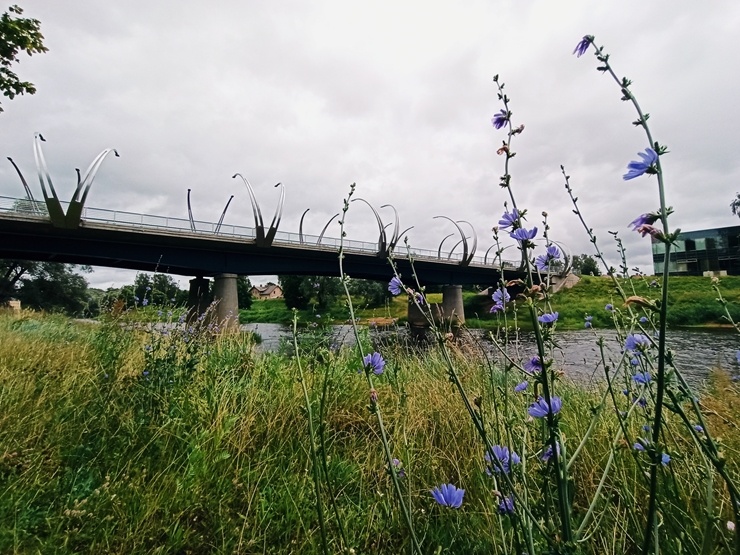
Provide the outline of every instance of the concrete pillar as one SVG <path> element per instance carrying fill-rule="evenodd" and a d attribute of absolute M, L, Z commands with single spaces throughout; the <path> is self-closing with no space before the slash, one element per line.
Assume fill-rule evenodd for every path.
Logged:
<path fill-rule="evenodd" d="M 190 280 L 189 296 L 187 305 L 188 313 L 188 320 L 193 320 L 205 313 L 209 305 L 209 279 L 201 277 L 197 277 Z"/>
<path fill-rule="evenodd" d="M 233 329 L 238 327 L 239 323 L 239 313 L 237 283 L 237 274 L 227 273 L 216 275 L 214 279 L 214 302 L 216 302 L 215 313 L 216 324 L 223 329 Z"/>
<path fill-rule="evenodd" d="M 465 319 L 462 292 L 462 285 L 445 285 L 443 288 L 442 312 L 445 319 L 449 319 L 452 325 L 464 325 Z"/>

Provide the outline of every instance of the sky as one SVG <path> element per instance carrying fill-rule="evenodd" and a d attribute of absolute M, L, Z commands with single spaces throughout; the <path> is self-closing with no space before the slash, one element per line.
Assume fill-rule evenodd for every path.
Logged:
<path fill-rule="evenodd" d="M 618 231 L 626 247 L 629 266 L 652 274 L 651 242 L 627 228 L 635 216 L 659 208 L 657 179 L 647 176 L 623 182 L 627 163 L 648 145 L 644 132 L 630 123 L 637 117 L 609 77 L 598 72 L 591 52 L 579 59 L 571 53 L 583 35 L 592 34 L 603 45 L 617 74 L 633 80 L 632 90 L 649 118 L 653 136 L 671 151 L 662 158 L 668 204 L 675 208 L 670 227 L 691 230 L 738 224 L 728 205 L 740 189 L 740 111 L 736 106 L 740 80 L 740 3 L 732 1 L 642 0 L 419 1 L 275 0 L 268 2 L 225 0 L 209 3 L 181 0 L 98 2 L 19 1 L 27 16 L 39 19 L 49 53 L 23 58 L 14 71 L 37 86 L 37 94 L 2 100 L 0 119 L 0 196 L 23 197 L 23 188 L 6 156 L 14 158 L 40 198 L 32 147 L 34 132 L 43 133 L 46 159 L 59 196 L 68 201 L 76 185 L 74 168 L 85 169 L 101 149 L 115 147 L 121 158 L 108 157 L 98 173 L 87 206 L 187 218 L 186 189 L 191 188 L 195 219 L 216 222 L 230 195 L 235 195 L 224 223 L 251 226 L 253 220 L 246 188 L 231 176 L 238 171 L 251 181 L 266 219 L 270 220 L 278 199 L 277 181 L 285 184 L 286 200 L 280 230 L 297 232 L 305 208 L 304 233 L 318 235 L 356 182 L 356 194 L 378 209 L 385 223 L 393 222 L 393 204 L 412 247 L 434 249 L 455 227 L 439 215 L 469 222 L 478 236 L 478 255 L 486 251 L 509 194 L 497 185 L 505 162 L 496 152 L 506 135 L 491 126 L 491 117 L 501 109 L 493 76 L 505 83 L 514 125 L 526 127 L 515 140 L 510 172 L 517 205 L 528 210 L 527 227 L 542 226 L 542 212 L 547 211 L 550 237 L 576 254 L 594 252 L 565 192 L 560 165 L 565 165 L 582 212 L 612 266 L 620 263 L 610 231 Z M 373 213 L 363 203 L 353 203 L 346 220 L 348 239 L 376 242 L 378 233 Z M 98 268 L 86 277 L 92 286 L 104 288 L 133 282 L 134 272 Z M 506 236 L 504 258 L 517 259 L 514 243 Z M 338 225 L 332 224 L 326 235 L 337 237 Z M 252 275 L 253 284 L 270 279 Z"/>

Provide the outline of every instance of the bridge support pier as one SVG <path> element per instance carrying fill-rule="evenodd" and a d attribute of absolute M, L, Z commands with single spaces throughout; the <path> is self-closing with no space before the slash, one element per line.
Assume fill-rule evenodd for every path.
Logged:
<path fill-rule="evenodd" d="M 465 323 L 465 318 L 461 285 L 444 285 L 442 293 L 442 303 L 431 303 L 430 307 L 435 323 L 439 324 L 444 323 L 448 323 L 453 327 L 458 327 Z M 412 329 L 420 330 L 428 327 L 428 323 L 425 316 L 426 310 L 424 312 L 414 303 L 409 303 L 408 307 L 407 316 L 408 323 Z"/>
<path fill-rule="evenodd" d="M 216 275 L 214 279 L 214 302 L 217 302 L 215 310 L 215 317 L 219 326 L 223 329 L 236 329 L 239 324 L 239 313 L 237 283 L 237 274 L 225 273 Z"/>
<path fill-rule="evenodd" d="M 209 288 L 210 280 L 201 276 L 189 280 L 190 285 L 187 305 L 188 315 L 188 320 L 192 320 L 196 319 L 201 315 L 205 313 L 209 305 Z"/>

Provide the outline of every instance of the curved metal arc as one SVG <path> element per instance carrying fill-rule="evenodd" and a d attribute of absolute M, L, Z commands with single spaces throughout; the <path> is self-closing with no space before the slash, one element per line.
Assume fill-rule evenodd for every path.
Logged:
<path fill-rule="evenodd" d="M 455 233 L 451 233 L 444 237 L 442 241 L 440 243 L 438 249 L 438 259 L 442 260 L 441 259 L 441 257 L 442 247 L 445 241 Z"/>
<path fill-rule="evenodd" d="M 473 241 L 470 251 L 471 251 L 469 255 L 465 261 L 464 265 L 467 266 L 471 263 L 477 250 L 478 239 L 477 238 L 477 234 L 474 227 L 470 222 L 464 220 L 460 220 L 456 223 L 464 223 L 468 224 L 471 228 L 472 233 Z"/>
<path fill-rule="evenodd" d="M 397 210 L 393 205 L 389 204 L 385 204 L 380 206 L 381 209 L 386 207 L 390 207 L 394 212 L 394 232 L 390 240 L 389 244 L 392 251 L 398 242 L 400 234 L 399 235 L 400 221 L 399 216 Z"/>
<path fill-rule="evenodd" d="M 26 193 L 28 200 L 32 202 L 33 208 L 35 212 L 37 209 L 35 202 L 35 198 L 34 198 L 30 188 L 20 170 L 17 165 L 11 157 L 6 157 L 11 163 L 15 169 L 18 174 Z"/>
<path fill-rule="evenodd" d="M 360 201 L 364 202 L 372 211 L 375 216 L 378 225 L 379 231 L 378 250 L 378 254 L 385 254 L 387 251 L 387 240 L 383 223 L 377 211 L 369 202 L 362 198 L 355 198 L 350 202 Z"/>
<path fill-rule="evenodd" d="M 285 197 L 285 188 L 280 181 L 275 187 L 281 187 L 279 201 L 269 229 L 266 235 L 264 246 L 269 246 L 272 244 L 281 220 Z"/>
<path fill-rule="evenodd" d="M 196 227 L 194 221 L 191 204 L 191 190 L 192 189 L 188 188 L 187 197 L 187 201 L 188 213 L 191 230 L 191 231 L 196 232 Z"/>
<path fill-rule="evenodd" d="M 317 241 L 317 245 L 320 245 L 324 235 L 332 221 L 334 221 L 339 215 L 339 213 L 337 213 L 328 221 L 322 230 Z"/>
<path fill-rule="evenodd" d="M 459 241 L 454 245 L 449 254 L 447 258 L 449 260 L 451 259 L 453 254 L 454 254 L 455 249 L 462 243 L 468 239 L 469 238 L 465 237 Z"/>
<path fill-rule="evenodd" d="M 37 168 L 37 172 L 51 222 L 56 227 L 65 227 L 65 214 L 53 185 L 51 179 L 41 146 L 41 143 L 46 141 L 40 133 L 36 133 L 34 137 L 34 156 Z M 48 193 L 44 180 L 45 178 L 49 188 Z"/>
<path fill-rule="evenodd" d="M 307 208 L 303 213 L 300 219 L 299 226 L 299 242 L 300 244 L 304 244 L 303 230 L 303 224 L 305 216 L 310 209 L 311 208 Z"/>
<path fill-rule="evenodd" d="M 264 241 L 264 225 L 260 208 L 256 199 L 255 194 L 248 180 L 240 173 L 235 173 L 232 178 L 240 177 L 243 181 L 248 191 L 253 211 L 255 225 L 256 239 L 258 244 L 262 244 Z"/>
<path fill-rule="evenodd" d="M 215 229 L 215 233 L 217 234 L 219 233 L 224 219 L 229 206 L 234 197 L 232 194 L 227 202 L 218 222 Z"/>
<path fill-rule="evenodd" d="M 109 148 L 104 150 L 95 158 L 86 171 L 82 181 L 78 183 L 78 185 L 72 199 L 73 201 L 78 200 L 78 194 L 82 191 L 82 196 L 79 201 L 83 206 L 84 204 L 96 174 L 105 158 L 112 152 L 114 153 L 116 157 L 121 157 L 116 149 Z"/>
<path fill-rule="evenodd" d="M 463 260 L 461 261 L 461 265 L 465 265 L 469 264 L 468 249 L 467 240 L 460 226 L 457 222 L 446 216 L 436 216 L 432 218 L 434 219 L 443 218 L 451 222 L 458 230 L 462 239 L 463 247 Z"/>

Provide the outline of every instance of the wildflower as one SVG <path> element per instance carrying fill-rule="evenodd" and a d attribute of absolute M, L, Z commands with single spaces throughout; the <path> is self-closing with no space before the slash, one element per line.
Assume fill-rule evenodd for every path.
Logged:
<path fill-rule="evenodd" d="M 634 357 L 630 360 L 630 364 L 633 366 L 639 366 L 640 362 L 638 358 Z"/>
<path fill-rule="evenodd" d="M 142 374 L 144 377 L 148 377 L 150 373 L 150 372 L 145 370 L 145 371 L 142 372 Z"/>
<path fill-rule="evenodd" d="M 538 397 L 537 401 L 531 404 L 528 409 L 528 414 L 533 417 L 538 418 L 545 418 L 550 412 L 554 415 L 560 411 L 562 402 L 559 397 L 550 397 L 550 403 L 548 404 L 547 400 L 542 397 Z"/>
<path fill-rule="evenodd" d="M 547 445 L 547 446 L 544 451 L 540 458 L 543 462 L 547 462 L 552 458 L 553 454 L 553 452 L 552 445 Z M 559 443 L 556 443 L 556 451 L 558 456 L 560 456 L 560 448 Z"/>
<path fill-rule="evenodd" d="M 641 159 L 641 161 L 632 161 L 627 165 L 628 172 L 622 176 L 624 180 L 630 180 L 640 176 L 646 173 L 657 173 L 657 172 L 653 165 L 658 161 L 658 155 L 654 149 L 647 147 L 644 152 L 639 152 L 638 155 Z"/>
<path fill-rule="evenodd" d="M 388 286 L 388 290 L 392 295 L 396 296 L 400 294 L 403 290 L 403 285 L 400 279 L 395 275 L 390 281 Z"/>
<path fill-rule="evenodd" d="M 392 466 L 393 470 L 399 478 L 404 478 L 406 475 L 405 471 L 402 466 L 402 464 L 400 460 L 396 458 L 392 459 Z"/>
<path fill-rule="evenodd" d="M 372 388 L 371 387 L 369 395 L 371 404 L 373 405 L 377 404 L 378 398 L 378 394 L 376 389 Z"/>
<path fill-rule="evenodd" d="M 645 408 L 647 405 L 647 400 L 643 397 L 640 398 L 636 400 L 636 401 L 638 405 L 642 408 Z"/>
<path fill-rule="evenodd" d="M 581 57 L 585 53 L 589 47 L 593 39 L 593 37 L 589 35 L 585 35 L 582 39 L 576 46 L 573 52 L 577 57 Z"/>
<path fill-rule="evenodd" d="M 517 453 L 505 446 L 494 445 L 489 451 L 485 453 L 484 458 L 487 463 L 489 468 L 492 468 L 494 472 L 499 473 L 503 469 L 504 474 L 508 474 L 513 464 L 520 464 L 521 460 Z M 500 464 L 493 463 L 495 458 Z M 490 471 L 487 470 L 490 476 Z"/>
<path fill-rule="evenodd" d="M 645 224 L 635 228 L 634 232 L 635 231 L 639 233 L 644 237 L 649 234 L 654 237 L 657 237 L 661 235 L 660 230 L 651 225 Z"/>
<path fill-rule="evenodd" d="M 508 496 L 503 498 L 499 504 L 498 510 L 499 514 L 506 515 L 513 515 L 515 511 L 514 500 L 512 496 Z"/>
<path fill-rule="evenodd" d="M 635 352 L 642 351 L 646 349 L 650 346 L 650 341 L 648 337 L 642 334 L 629 334 L 626 339 L 624 347 L 626 351 L 631 351 Z"/>
<path fill-rule="evenodd" d="M 694 425 L 693 427 L 696 432 L 699 433 L 704 433 L 704 428 L 700 425 Z"/>
<path fill-rule="evenodd" d="M 495 114 L 491 121 L 493 126 L 497 129 L 501 129 L 507 122 L 509 118 L 509 114 L 503 108 L 497 113 Z"/>
<path fill-rule="evenodd" d="M 661 456 L 661 463 L 663 466 L 667 466 L 670 462 L 671 461 L 671 457 L 668 454 L 664 453 Z"/>
<path fill-rule="evenodd" d="M 648 318 L 644 316 L 642 316 L 639 320 L 640 323 L 643 324 L 647 323 L 648 322 Z"/>
<path fill-rule="evenodd" d="M 528 381 L 524 380 L 526 381 L 521 382 L 514 387 L 514 391 L 517 392 L 521 392 L 528 388 Z"/>
<path fill-rule="evenodd" d="M 366 355 L 363 359 L 364 368 L 367 372 L 371 371 L 377 375 L 381 375 L 383 371 L 386 361 L 382 357 L 380 353 L 374 351 L 374 353 Z"/>
<path fill-rule="evenodd" d="M 531 373 L 540 372 L 542 369 L 542 364 L 539 356 L 536 355 L 525 361 L 523 366 L 525 370 Z"/>
<path fill-rule="evenodd" d="M 645 448 L 643 444 L 638 442 L 636 442 L 633 446 L 634 449 L 638 451 L 645 451 Z"/>
<path fill-rule="evenodd" d="M 455 508 L 459 508 L 462 503 L 465 490 L 463 489 L 459 489 L 455 486 L 451 484 L 442 484 L 442 485 L 431 490 L 431 493 L 438 504 L 444 506 Z"/>
<path fill-rule="evenodd" d="M 651 377 L 649 373 L 647 372 L 637 372 L 636 374 L 632 376 L 632 378 L 635 382 L 639 384 L 646 385 L 651 381 Z"/>
<path fill-rule="evenodd" d="M 138 296 L 135 296 L 133 297 L 135 302 L 138 303 L 140 299 L 139 298 Z"/>
<path fill-rule="evenodd" d="M 531 230 L 527 230 L 522 228 L 517 229 L 509 234 L 514 239 L 521 242 L 525 242 L 529 240 L 534 239 L 537 233 L 537 227 L 535 227 Z"/>
<path fill-rule="evenodd" d="M 501 229 L 505 229 L 514 225 L 519 219 L 520 215 L 517 209 L 513 208 L 512 212 L 504 212 L 504 213 L 498 223 Z"/>
<path fill-rule="evenodd" d="M 539 322 L 546 325 L 550 325 L 557 321 L 558 317 L 558 312 L 554 312 L 552 313 L 546 313 L 538 317 Z"/>
<path fill-rule="evenodd" d="M 587 315 L 584 320 L 584 326 L 587 330 L 588 329 L 592 328 L 592 322 L 593 316 Z"/>
<path fill-rule="evenodd" d="M 499 311 L 503 311 L 506 303 L 510 302 L 510 296 L 505 288 L 500 288 L 495 291 L 492 296 L 494 303 L 490 311 L 492 313 Z"/>
<path fill-rule="evenodd" d="M 732 521 L 727 521 L 727 522 L 726 526 L 728 531 L 733 532 L 735 531 L 735 523 Z"/>
<path fill-rule="evenodd" d="M 535 259 L 535 267 L 542 271 L 548 270 L 549 266 L 552 261 L 560 258 L 560 251 L 557 246 L 553 245 L 548 245 L 546 254 L 540 255 Z"/>
<path fill-rule="evenodd" d="M 416 301 L 419 305 L 423 306 L 426 304 L 426 300 L 422 293 L 418 292 L 416 292 L 414 296 Z"/>
<path fill-rule="evenodd" d="M 605 305 L 605 310 L 608 311 L 613 311 L 614 309 L 613 305 L 609 303 L 610 304 Z"/>
<path fill-rule="evenodd" d="M 148 305 L 149 301 L 148 299 L 144 298 L 142 302 L 142 306 L 146 307 Z"/>

